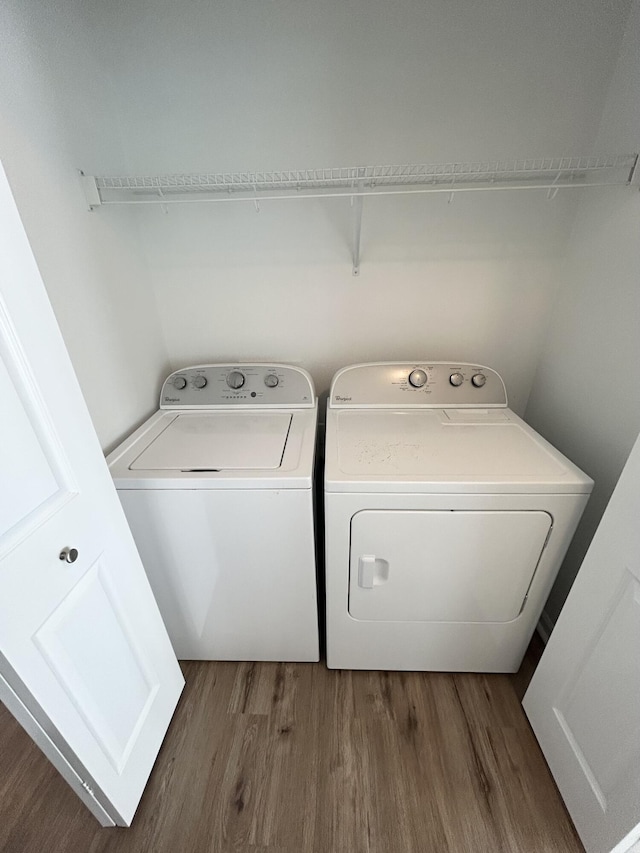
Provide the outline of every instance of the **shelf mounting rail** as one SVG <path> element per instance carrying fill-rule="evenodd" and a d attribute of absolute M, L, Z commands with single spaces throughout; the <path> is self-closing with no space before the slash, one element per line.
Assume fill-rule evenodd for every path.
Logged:
<path fill-rule="evenodd" d="M 361 226 L 363 199 L 368 196 L 438 193 L 447 193 L 449 200 L 458 192 L 509 190 L 546 190 L 550 200 L 561 190 L 588 187 L 639 185 L 638 154 L 611 156 L 577 156 L 464 163 L 344 167 L 264 172 L 243 172 L 146 176 L 96 176 L 80 173 L 88 207 L 92 210 L 102 205 L 131 204 L 137 205 L 160 204 L 166 209 L 172 204 L 250 201 L 255 205 L 264 200 L 340 197 L 350 198 L 353 210 L 353 271 L 356 276 L 359 270 Z"/>

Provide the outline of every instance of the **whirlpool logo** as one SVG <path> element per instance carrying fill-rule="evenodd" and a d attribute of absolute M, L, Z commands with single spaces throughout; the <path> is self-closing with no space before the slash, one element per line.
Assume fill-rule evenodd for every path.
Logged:
<path fill-rule="evenodd" d="M 352 400 L 352 396 L 346 396 L 336 395 L 334 399 L 338 402 L 348 402 Z"/>

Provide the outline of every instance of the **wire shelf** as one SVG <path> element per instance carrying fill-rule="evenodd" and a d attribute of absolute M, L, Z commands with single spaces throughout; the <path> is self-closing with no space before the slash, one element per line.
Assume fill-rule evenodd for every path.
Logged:
<path fill-rule="evenodd" d="M 352 258 L 354 275 L 359 275 L 362 212 L 364 197 L 418 193 L 448 193 L 451 200 L 456 192 L 543 189 L 552 200 L 560 189 L 605 186 L 630 186 L 638 183 L 638 154 L 607 157 L 602 156 L 514 159 L 489 162 L 345 167 L 263 172 L 242 172 L 153 176 L 88 176 L 80 172 L 89 210 L 107 204 L 168 204 L 251 200 L 258 210 L 260 200 L 331 197 L 351 197 L 353 212 L 353 235 Z"/>
<path fill-rule="evenodd" d="M 634 155 L 544 158 L 468 163 L 366 166 L 262 172 L 242 172 L 148 176 L 84 176 L 90 207 L 104 204 L 159 203 L 279 198 L 293 198 L 327 196 L 355 196 L 502 189 L 557 189 L 571 187 L 613 185 L 627 185 L 631 183 L 638 158 Z"/>

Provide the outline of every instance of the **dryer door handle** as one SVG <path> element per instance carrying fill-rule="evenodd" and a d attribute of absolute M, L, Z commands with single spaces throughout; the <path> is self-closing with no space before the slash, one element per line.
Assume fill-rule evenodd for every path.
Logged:
<path fill-rule="evenodd" d="M 361 588 L 370 589 L 387 581 L 389 574 L 389 564 L 385 559 L 378 558 L 374 555 L 360 555 L 358 562 L 358 584 Z"/>

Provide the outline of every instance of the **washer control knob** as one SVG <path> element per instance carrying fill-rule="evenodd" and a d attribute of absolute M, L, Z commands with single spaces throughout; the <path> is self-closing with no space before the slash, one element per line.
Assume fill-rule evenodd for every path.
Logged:
<path fill-rule="evenodd" d="M 419 388 L 423 387 L 427 382 L 428 378 L 427 374 L 424 370 L 420 369 L 414 369 L 409 375 L 408 380 L 410 384 L 414 387 Z"/>
<path fill-rule="evenodd" d="M 207 385 L 207 381 L 206 377 L 202 375 L 197 375 L 194 379 L 193 383 L 195 388 L 202 389 Z"/>
<path fill-rule="evenodd" d="M 279 378 L 274 374 L 267 374 L 264 379 L 264 383 L 266 387 L 271 388 L 276 388 L 279 384 Z"/>
<path fill-rule="evenodd" d="M 173 379 L 172 383 L 175 389 L 180 390 L 184 389 L 187 385 L 187 379 L 183 376 L 177 376 Z"/>
<path fill-rule="evenodd" d="M 478 388 L 480 388 L 484 386 L 486 382 L 486 376 L 481 373 L 477 373 L 473 375 L 471 380 L 473 385 Z"/>
<path fill-rule="evenodd" d="M 464 378 L 462 374 L 457 372 L 450 375 L 450 384 L 455 387 L 459 387 L 463 384 Z"/>
<path fill-rule="evenodd" d="M 245 376 L 239 371 L 233 371 L 227 375 L 227 383 L 229 387 L 236 390 L 242 388 L 245 383 Z"/>

